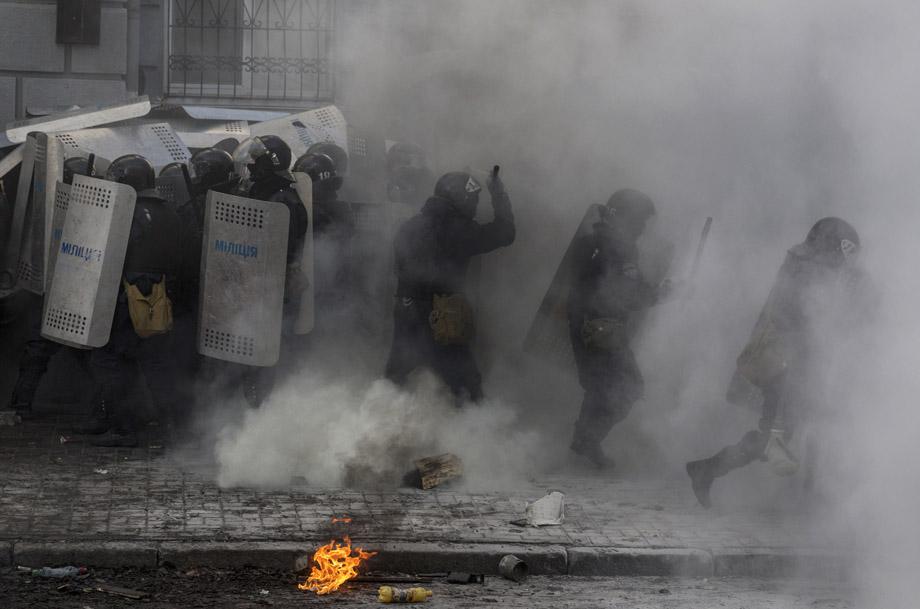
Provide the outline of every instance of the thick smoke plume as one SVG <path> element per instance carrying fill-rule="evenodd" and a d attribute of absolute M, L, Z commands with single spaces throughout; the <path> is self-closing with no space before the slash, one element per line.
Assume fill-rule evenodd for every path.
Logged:
<path fill-rule="evenodd" d="M 832 498 L 817 515 L 831 534 L 858 550 L 852 570 L 866 590 L 868 606 L 914 606 L 913 572 L 920 563 L 920 487 L 913 465 L 919 456 L 917 422 L 920 279 L 914 264 L 920 224 L 917 109 L 920 105 L 920 39 L 916 35 L 920 10 L 913 3 L 840 1 L 747 3 L 731 1 L 429 1 L 354 2 L 356 17 L 341 26 L 339 59 L 341 101 L 349 118 L 426 147 L 438 171 L 501 163 L 519 224 L 516 244 L 483 259 L 479 348 L 488 394 L 508 405 L 454 414 L 425 383 L 407 394 L 368 380 L 351 380 L 347 368 L 332 382 L 303 377 L 280 389 L 268 405 L 225 433 L 218 446 L 222 483 L 284 483 L 291 473 L 332 485 L 344 479 L 343 463 L 402 458 L 406 437 L 420 436 L 434 448 L 462 452 L 468 459 L 511 464 L 501 471 L 528 471 L 536 443 L 528 428 L 539 432 L 540 455 L 564 452 L 580 400 L 571 370 L 549 368 L 521 356 L 521 341 L 584 209 L 622 186 L 644 189 L 658 202 L 658 229 L 675 244 L 674 275 L 684 275 L 704 217 L 714 216 L 715 225 L 691 299 L 662 305 L 649 315 L 636 347 L 647 385 L 646 397 L 606 444 L 627 470 L 651 476 L 679 475 L 684 461 L 710 454 L 756 424 L 757 413 L 725 404 L 725 386 L 785 254 L 821 216 L 841 216 L 857 227 L 863 242 L 862 264 L 871 275 L 874 313 L 836 333 L 840 340 L 821 346 L 823 367 L 812 396 L 822 414 L 813 429 L 822 439 L 822 490 Z M 739 511 L 777 504 L 794 514 L 787 484 L 771 482 L 765 468 L 752 467 L 717 482 L 715 501 Z"/>

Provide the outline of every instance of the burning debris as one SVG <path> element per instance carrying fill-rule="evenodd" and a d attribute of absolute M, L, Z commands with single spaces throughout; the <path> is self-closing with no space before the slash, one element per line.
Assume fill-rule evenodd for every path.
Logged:
<path fill-rule="evenodd" d="M 319 595 L 325 595 L 337 590 L 346 582 L 354 578 L 358 575 L 357 569 L 364 561 L 376 555 L 376 552 L 366 552 L 360 547 L 352 547 L 350 538 L 345 536 L 342 543 L 338 543 L 334 540 L 316 550 L 312 557 L 313 565 L 309 576 L 306 581 L 298 585 L 299 590 L 312 591 Z"/>
<path fill-rule="evenodd" d="M 433 488 L 463 475 L 463 466 L 461 460 L 455 455 L 446 453 L 440 455 L 419 459 L 415 461 L 417 472 L 411 472 L 409 476 L 421 489 L 426 490 Z"/>

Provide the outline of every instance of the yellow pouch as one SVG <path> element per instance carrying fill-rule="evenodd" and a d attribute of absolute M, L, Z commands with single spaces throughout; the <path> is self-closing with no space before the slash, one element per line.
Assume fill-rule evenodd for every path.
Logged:
<path fill-rule="evenodd" d="M 166 292 L 166 285 L 165 276 L 161 281 L 153 285 L 150 295 L 144 296 L 136 286 L 125 281 L 123 282 L 132 324 L 138 336 L 144 338 L 169 332 L 172 328 L 173 322 L 172 304 Z"/>
<path fill-rule="evenodd" d="M 475 333 L 475 324 L 472 308 L 467 299 L 461 294 L 454 294 L 450 295 L 433 295 L 433 310 L 429 316 L 429 324 L 433 331 L 436 343 L 443 346 L 454 345 L 465 345 L 470 343 Z"/>

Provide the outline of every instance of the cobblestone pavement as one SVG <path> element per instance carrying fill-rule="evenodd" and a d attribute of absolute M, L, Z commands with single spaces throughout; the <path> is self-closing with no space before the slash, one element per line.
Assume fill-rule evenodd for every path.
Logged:
<path fill-rule="evenodd" d="M 343 525 L 332 523 L 333 517 L 351 516 L 346 532 L 363 542 L 419 542 L 541 544 L 584 547 L 733 549 L 809 548 L 823 545 L 811 537 L 806 524 L 765 512 L 709 513 L 696 506 L 685 480 L 666 482 L 638 482 L 597 475 L 591 477 L 547 476 L 505 493 L 478 494 L 447 490 L 400 489 L 386 492 L 298 487 L 272 491 L 243 488 L 222 489 L 213 484 L 212 468 L 204 461 L 175 460 L 152 438 L 136 449 L 103 449 L 59 440 L 72 421 L 62 415 L 13 427 L 0 427 L 0 540 L 127 540 L 316 541 L 343 534 Z M 566 517 L 563 526 L 524 529 L 509 522 L 521 516 L 525 503 L 542 496 L 549 488 L 566 493 Z"/>

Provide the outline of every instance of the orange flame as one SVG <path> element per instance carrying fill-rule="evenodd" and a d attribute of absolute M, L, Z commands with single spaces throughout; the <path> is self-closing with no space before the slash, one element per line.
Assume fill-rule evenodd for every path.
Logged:
<path fill-rule="evenodd" d="M 333 524 L 340 523 L 350 524 L 353 520 L 351 517 L 333 517 L 331 521 Z"/>
<path fill-rule="evenodd" d="M 343 584 L 357 575 L 357 567 L 365 560 L 377 554 L 376 552 L 366 552 L 357 547 L 352 548 L 350 538 L 345 536 L 342 545 L 333 540 L 318 549 L 314 554 L 312 558 L 314 564 L 307 580 L 297 586 L 302 591 L 310 590 L 319 595 L 324 595 L 335 591 Z"/>

